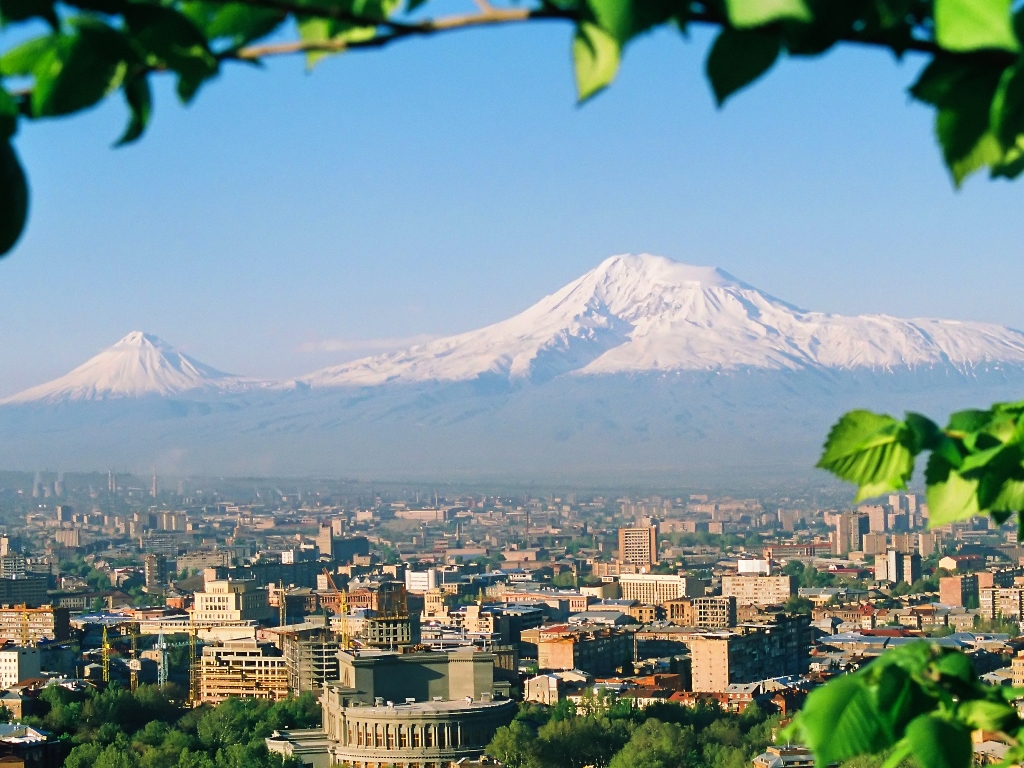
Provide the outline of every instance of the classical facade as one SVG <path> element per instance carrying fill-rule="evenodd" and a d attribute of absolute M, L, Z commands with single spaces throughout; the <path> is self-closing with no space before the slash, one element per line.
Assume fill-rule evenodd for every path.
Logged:
<path fill-rule="evenodd" d="M 329 685 L 325 690 L 323 700 L 324 726 L 329 742 L 328 749 L 332 764 L 347 764 L 353 768 L 449 768 L 463 758 L 473 759 L 480 756 L 498 728 L 511 722 L 517 710 L 517 704 L 509 699 L 492 700 L 487 694 L 482 700 L 381 702 L 376 705 L 367 705 L 346 697 L 344 689 Z"/>

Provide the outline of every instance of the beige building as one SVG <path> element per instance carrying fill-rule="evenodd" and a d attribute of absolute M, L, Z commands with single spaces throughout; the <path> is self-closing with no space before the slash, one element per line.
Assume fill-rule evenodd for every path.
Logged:
<path fill-rule="evenodd" d="M 618 544 L 619 560 L 647 569 L 658 563 L 658 556 L 657 543 L 658 529 L 657 525 L 632 528 L 620 528 L 618 532 Z"/>
<path fill-rule="evenodd" d="M 222 646 L 204 646 L 200 662 L 200 701 L 218 703 L 229 697 L 254 698 L 278 700 L 287 697 L 289 690 L 289 672 L 286 660 L 279 650 L 269 643 L 258 643 L 253 640 L 227 641 Z"/>
<path fill-rule="evenodd" d="M 65 641 L 70 639 L 70 611 L 66 608 L 46 606 L 38 608 L 28 608 L 24 606 L 0 607 L 0 642 L 9 642 L 21 645 L 33 645 L 49 640 Z"/>
<path fill-rule="evenodd" d="M 199 623 L 211 623 L 246 621 L 261 621 L 269 619 L 272 614 L 267 590 L 257 587 L 255 580 L 211 580 L 206 582 L 204 591 L 194 593 L 194 606 L 191 612 L 193 621 Z"/>
<path fill-rule="evenodd" d="M 796 594 L 794 577 L 784 575 L 776 576 L 722 576 L 722 597 L 735 597 L 737 605 L 775 605 L 785 603 L 792 595 Z"/>
<path fill-rule="evenodd" d="M 638 574 L 620 576 L 619 583 L 622 600 L 635 600 L 643 604 L 662 605 L 668 601 L 686 597 L 704 596 L 705 581 L 692 577 L 672 575 Z"/>
<path fill-rule="evenodd" d="M 40 650 L 34 647 L 14 647 L 8 646 L 0 650 L 0 689 L 9 689 L 24 680 L 41 677 Z"/>
<path fill-rule="evenodd" d="M 1022 619 L 1024 615 L 1024 588 L 986 588 L 979 590 L 979 606 L 981 615 L 987 619 L 1006 618 Z"/>

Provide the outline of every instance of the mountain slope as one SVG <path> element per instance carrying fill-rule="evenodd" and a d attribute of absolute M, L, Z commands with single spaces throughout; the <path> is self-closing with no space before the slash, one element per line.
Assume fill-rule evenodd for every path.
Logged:
<path fill-rule="evenodd" d="M 846 317 L 799 309 L 738 280 L 719 269 L 688 266 L 663 257 L 644 254 L 611 257 L 590 272 L 512 318 L 478 330 L 437 340 L 406 350 L 327 368 L 298 380 L 311 386 L 373 386 L 387 383 L 468 380 L 480 377 L 541 381 L 566 373 L 585 375 L 647 372 L 736 370 L 749 367 L 773 370 L 894 368 L 950 365 L 964 372 L 980 365 L 1007 363 L 1024 365 L 1024 334 L 997 325 L 929 319 L 906 320 L 885 316 Z"/>
<path fill-rule="evenodd" d="M 29 389 L 0 402 L 1 405 L 35 402 L 54 403 L 64 401 L 98 400 L 149 396 L 168 396 L 193 391 L 232 390 L 245 386 L 247 380 L 219 371 L 179 352 L 156 336 L 135 331 L 62 377 Z"/>

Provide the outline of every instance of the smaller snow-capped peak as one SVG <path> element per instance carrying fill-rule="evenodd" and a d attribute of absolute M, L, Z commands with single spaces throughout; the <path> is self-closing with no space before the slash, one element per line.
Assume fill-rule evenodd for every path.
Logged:
<path fill-rule="evenodd" d="M 69 400 L 96 400 L 143 397 L 149 395 L 165 396 L 200 389 L 234 389 L 244 385 L 245 380 L 210 367 L 178 351 L 172 346 L 156 336 L 138 331 L 133 331 L 113 345 L 62 377 L 26 390 L 0 402 L 4 403 L 57 402 Z"/>

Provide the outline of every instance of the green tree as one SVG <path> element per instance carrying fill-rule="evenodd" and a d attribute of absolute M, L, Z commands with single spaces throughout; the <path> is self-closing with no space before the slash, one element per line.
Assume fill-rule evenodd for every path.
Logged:
<path fill-rule="evenodd" d="M 801 597 L 793 594 L 784 604 L 784 610 L 790 613 L 798 614 L 811 615 L 814 607 L 813 602 L 807 598 Z"/>
<path fill-rule="evenodd" d="M 536 759 L 537 736 L 533 729 L 524 721 L 516 719 L 508 726 L 499 728 L 486 750 L 487 754 L 510 768 L 525 768 L 533 763 Z"/>
<path fill-rule="evenodd" d="M 684 768 L 690 761 L 696 742 L 692 727 L 683 728 L 673 723 L 667 723 L 651 718 L 645 722 L 634 731 L 628 743 L 613 757 L 608 768 Z"/>

